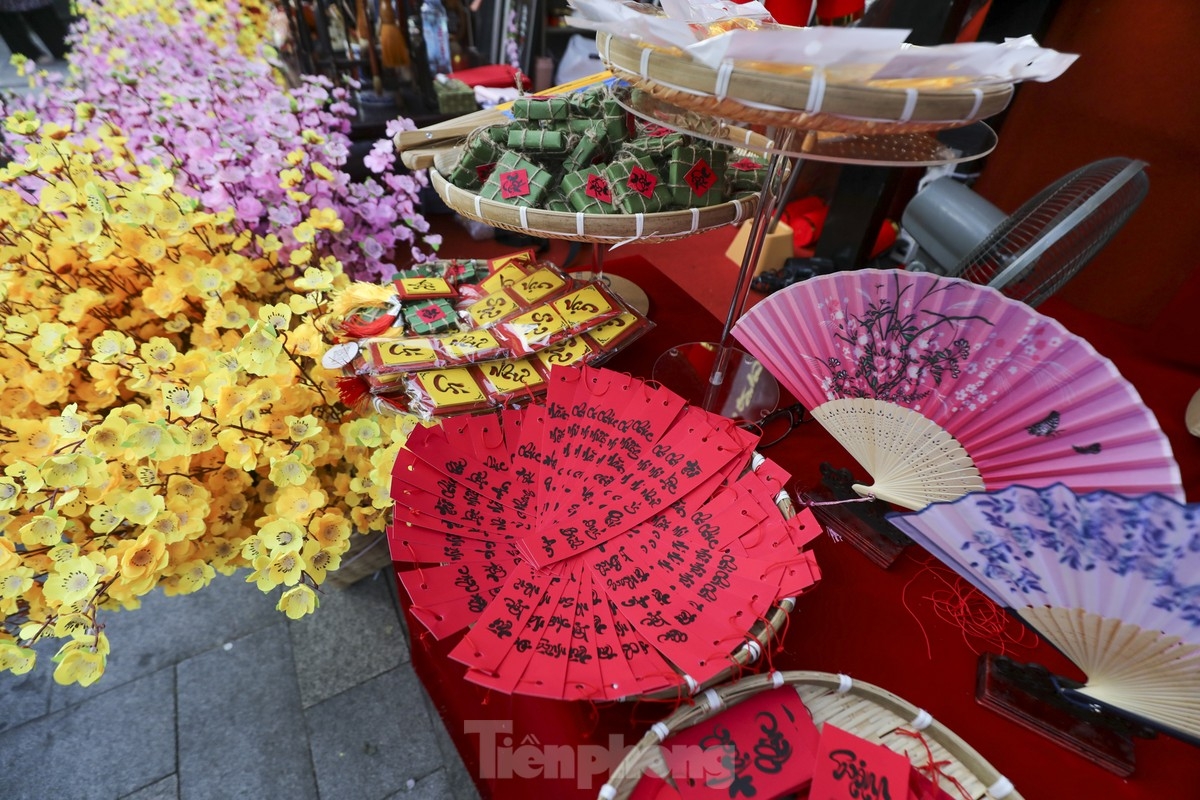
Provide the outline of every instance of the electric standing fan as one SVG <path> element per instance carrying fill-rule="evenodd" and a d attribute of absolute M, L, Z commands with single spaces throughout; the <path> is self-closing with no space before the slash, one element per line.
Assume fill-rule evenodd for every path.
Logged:
<path fill-rule="evenodd" d="M 1183 504 L 1161 494 L 1122 496 L 1107 491 L 1079 494 L 1060 484 L 1038 489 L 1014 485 L 997 492 L 970 494 L 950 503 L 934 503 L 916 513 L 888 515 L 891 521 L 999 605 L 1011 609 L 1087 675 L 1087 683 L 1062 691 L 1064 695 L 1123 714 L 1195 744 L 1200 743 L 1200 546 L 1200 504 Z"/>
<path fill-rule="evenodd" d="M 872 486 L 854 485 L 854 491 L 913 510 L 970 493 L 1020 484 L 1038 487 L 1060 482 L 1079 492 L 1109 489 L 1125 494 L 1161 492 L 1183 501 L 1180 472 L 1165 434 L 1132 385 L 1119 374 L 1112 363 L 1056 321 L 986 286 L 925 273 L 867 269 L 820 276 L 776 292 L 750 310 L 736 325 L 732 333 L 875 479 Z"/>
<path fill-rule="evenodd" d="M 1125 158 L 1107 158 L 1086 165 L 1057 180 L 1009 216 L 949 176 L 937 179 L 914 197 L 902 215 L 902 227 L 918 246 L 907 264 L 911 271 L 929 271 L 990 286 L 1035 307 L 1067 283 L 1114 235 L 1138 207 L 1149 189 L 1144 162 Z"/>

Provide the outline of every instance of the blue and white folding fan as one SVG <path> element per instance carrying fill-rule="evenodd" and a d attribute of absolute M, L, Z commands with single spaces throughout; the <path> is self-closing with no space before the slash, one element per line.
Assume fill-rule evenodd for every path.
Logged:
<path fill-rule="evenodd" d="M 1037 489 L 1014 485 L 1000 491 L 972 493 L 951 502 L 934 503 L 915 513 L 890 514 L 889 520 L 1000 605 L 1010 608 L 1056 647 L 1088 676 L 1078 693 L 1194 740 L 1200 739 L 1200 504 L 1184 504 L 1161 494 L 1125 496 L 1105 491 L 1077 494 L 1062 484 Z"/>

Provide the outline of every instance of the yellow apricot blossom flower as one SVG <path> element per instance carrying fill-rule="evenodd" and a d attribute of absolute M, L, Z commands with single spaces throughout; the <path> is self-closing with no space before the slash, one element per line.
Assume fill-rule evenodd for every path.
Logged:
<path fill-rule="evenodd" d="M 185 386 L 165 385 L 161 387 L 165 408 L 171 417 L 193 417 L 200 413 L 205 391 L 201 386 Z"/>
<path fill-rule="evenodd" d="M 76 557 L 58 565 L 47 577 L 43 589 L 46 599 L 59 605 L 65 605 L 77 602 L 91 595 L 95 590 L 98 578 L 96 572 L 96 564 L 86 557 Z"/>
<path fill-rule="evenodd" d="M 136 579 L 157 573 L 164 569 L 168 562 L 168 556 L 162 536 L 155 531 L 147 531 L 132 542 L 121 542 L 125 546 L 120 556 L 120 568 L 123 578 Z"/>
<path fill-rule="evenodd" d="M 331 570 L 337 570 L 340 566 L 342 552 L 335 547 L 330 549 L 324 548 L 316 539 L 309 539 L 300 553 L 307 566 L 307 572 L 312 579 L 319 584 L 324 582 L 327 572 Z"/>
<path fill-rule="evenodd" d="M 17 675 L 25 674 L 33 668 L 36 662 L 36 653 L 33 649 L 19 646 L 14 640 L 0 640 L 0 672 L 7 671 Z"/>
<path fill-rule="evenodd" d="M 275 501 L 275 512 L 278 516 L 299 521 L 305 521 L 316 512 L 325 506 L 327 499 L 326 493 L 319 489 L 309 489 L 303 486 L 290 486 L 281 490 Z"/>
<path fill-rule="evenodd" d="M 102 363 L 118 359 L 133 353 L 135 349 L 135 343 L 133 339 L 123 332 L 108 329 L 91 341 L 92 358 Z"/>
<path fill-rule="evenodd" d="M 136 525 L 149 525 L 165 507 L 165 499 L 148 488 L 140 487 L 126 494 L 119 499 L 115 506 L 116 513 L 126 520 Z"/>
<path fill-rule="evenodd" d="M 305 532 L 303 527 L 290 519 L 276 519 L 261 526 L 257 538 L 268 553 L 273 554 L 286 550 L 299 551 L 305 542 Z"/>
<path fill-rule="evenodd" d="M 73 640 L 65 644 L 52 659 L 58 665 L 53 674 L 55 681 L 61 685 L 79 684 L 84 687 L 90 686 L 103 675 L 106 664 L 106 655 L 95 648 L 79 640 Z M 97 634 L 98 638 L 104 634 Z"/>
<path fill-rule="evenodd" d="M 315 591 L 307 585 L 302 584 L 294 587 L 284 592 L 279 599 L 276 609 L 282 611 L 291 619 L 296 620 L 302 618 L 316 609 L 319 604 L 319 598 Z"/>

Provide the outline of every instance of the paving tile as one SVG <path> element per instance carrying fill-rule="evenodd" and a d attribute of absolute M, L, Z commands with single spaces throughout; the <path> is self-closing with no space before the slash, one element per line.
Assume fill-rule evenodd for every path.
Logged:
<path fill-rule="evenodd" d="M 460 800 L 479 800 L 479 795 L 470 774 L 432 701 L 427 692 L 422 691 L 422 696 L 427 712 L 432 720 L 435 741 L 439 747 L 450 792 L 447 796 Z"/>
<path fill-rule="evenodd" d="M 317 796 L 286 624 L 281 622 L 179 663 L 178 667 L 179 793 L 180 798 L 288 798 L 300 800 Z"/>
<path fill-rule="evenodd" d="M 442 759 L 422 697 L 424 690 L 410 666 L 404 665 L 374 678 L 306 710 L 313 763 L 321 796 L 330 799 L 380 800 L 405 787 L 409 779 L 418 780 L 440 767 Z"/>
<path fill-rule="evenodd" d="M 0 732 L 13 728 L 48 713 L 50 706 L 53 665 L 50 661 L 53 651 L 47 652 L 41 648 L 38 657 L 38 662 L 32 670 L 24 675 L 0 674 L 0 726 Z"/>
<path fill-rule="evenodd" d="M 158 589 L 143 598 L 141 608 L 131 611 L 101 612 L 100 620 L 104 625 L 111 647 L 105 674 L 97 683 L 87 688 L 54 686 L 51 692 L 51 710 L 58 710 L 128 681 L 178 662 L 287 618 L 274 609 L 279 591 L 266 596 L 253 584 L 245 583 L 246 570 L 231 576 L 217 575 L 210 585 L 191 595 L 167 597 Z"/>
<path fill-rule="evenodd" d="M 111 800 L 143 787 L 176 770 L 174 670 L 164 669 L 98 695 L 63 712 L 53 713 L 0 733 L 0 773 L 4 800 L 44 800 L 52 798 Z"/>
<path fill-rule="evenodd" d="M 178 800 L 179 796 L 177 775 L 171 774 L 149 785 L 122 797 L 118 800 Z"/>
<path fill-rule="evenodd" d="M 408 645 L 387 585 L 386 573 L 381 579 L 364 579 L 340 591 L 323 593 L 317 610 L 305 617 L 288 623 L 303 707 L 307 708 L 409 661 Z"/>
<path fill-rule="evenodd" d="M 440 768 L 418 780 L 412 780 L 412 786 L 407 785 L 385 799 L 387 800 L 468 800 L 465 796 L 455 793 L 447 776 L 445 769 Z"/>

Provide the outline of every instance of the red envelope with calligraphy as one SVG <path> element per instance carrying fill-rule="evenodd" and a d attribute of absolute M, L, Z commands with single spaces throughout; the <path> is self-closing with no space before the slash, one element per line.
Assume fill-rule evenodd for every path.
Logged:
<path fill-rule="evenodd" d="M 810 587 L 820 575 L 810 554 L 803 549 L 816 531 L 809 523 L 788 521 L 776 501 L 787 475 L 754 453 L 757 438 L 726 419 L 691 406 L 669 390 L 625 375 L 591 367 L 552 368 L 544 405 L 452 420 L 446 427 L 417 428 L 400 451 L 393 472 L 394 516 L 389 545 L 402 585 L 412 599 L 415 617 L 439 638 L 462 633 L 450 656 L 465 666 L 467 679 L 500 691 L 555 698 L 611 700 L 695 687 L 734 665 L 733 653 L 752 638 L 751 630 L 780 601 Z M 761 475 L 746 473 L 752 457 Z"/>
<path fill-rule="evenodd" d="M 905 755 L 893 751 L 883 745 L 871 742 L 826 722 L 822 727 L 820 744 L 816 759 L 816 767 L 809 794 L 810 800 L 885 800 L 907 796 L 911 769 L 911 763 Z"/>
<path fill-rule="evenodd" d="M 669 737 L 663 744 L 665 758 L 682 800 L 727 800 L 734 797 L 777 798 L 802 789 L 812 781 L 814 759 L 821 736 L 796 691 L 786 686 L 761 693 Z"/>

